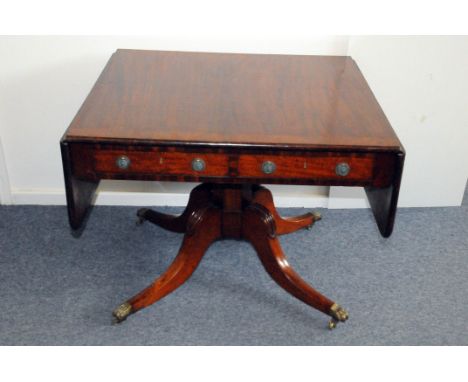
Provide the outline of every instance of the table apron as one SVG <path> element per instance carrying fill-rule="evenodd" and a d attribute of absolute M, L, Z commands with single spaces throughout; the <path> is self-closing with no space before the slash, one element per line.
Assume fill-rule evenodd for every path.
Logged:
<path fill-rule="evenodd" d="M 248 152 L 209 152 L 201 150 L 179 150 L 156 147 L 107 147 L 75 143 L 71 145 L 72 168 L 75 176 L 80 179 L 91 180 L 107 179 L 161 181 L 231 183 L 252 183 L 275 184 L 357 186 L 387 187 L 393 182 L 396 155 L 392 153 L 328 152 L 324 151 L 299 153 L 275 152 L 261 154 Z"/>

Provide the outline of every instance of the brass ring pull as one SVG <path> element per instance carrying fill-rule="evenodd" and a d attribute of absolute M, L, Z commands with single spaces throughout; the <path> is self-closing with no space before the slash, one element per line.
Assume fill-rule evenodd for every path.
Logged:
<path fill-rule="evenodd" d="M 350 167 L 348 163 L 342 162 L 344 163 L 340 163 L 336 166 L 335 171 L 338 176 L 343 176 L 343 177 L 348 175 L 350 171 Z"/>
<path fill-rule="evenodd" d="M 119 156 L 116 161 L 116 166 L 121 169 L 126 169 L 130 166 L 131 162 L 129 158 L 127 156 L 123 155 L 121 156 Z"/>
<path fill-rule="evenodd" d="M 196 158 L 192 160 L 192 169 L 195 171 L 200 172 L 205 170 L 206 166 L 205 162 L 203 159 L 199 158 Z"/>
<path fill-rule="evenodd" d="M 262 170 L 264 174 L 271 174 L 276 171 L 276 166 L 274 162 L 270 161 L 266 161 L 262 163 Z"/>

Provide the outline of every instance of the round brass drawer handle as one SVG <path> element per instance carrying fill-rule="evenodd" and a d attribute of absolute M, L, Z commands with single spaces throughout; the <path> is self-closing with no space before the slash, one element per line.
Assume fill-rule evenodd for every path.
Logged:
<path fill-rule="evenodd" d="M 130 166 L 131 162 L 129 158 L 127 156 L 123 155 L 121 156 L 119 156 L 116 161 L 116 166 L 121 169 L 126 169 Z"/>
<path fill-rule="evenodd" d="M 348 163 L 343 162 L 336 165 L 335 171 L 338 176 L 343 176 L 343 177 L 348 175 L 350 171 L 350 167 Z"/>
<path fill-rule="evenodd" d="M 264 174 L 271 174 L 276 171 L 276 166 L 274 162 L 270 161 L 266 161 L 262 163 L 262 170 Z"/>
<path fill-rule="evenodd" d="M 199 158 L 196 158 L 192 160 L 192 169 L 197 172 L 204 171 L 206 167 L 205 161 L 203 159 Z"/>

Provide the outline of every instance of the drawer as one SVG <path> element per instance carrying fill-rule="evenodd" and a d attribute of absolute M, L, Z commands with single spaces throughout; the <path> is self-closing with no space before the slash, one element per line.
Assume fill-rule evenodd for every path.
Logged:
<path fill-rule="evenodd" d="M 93 156 L 94 168 L 97 173 L 126 174 L 130 173 L 137 174 L 164 174 L 186 176 L 228 176 L 228 156 L 223 154 L 211 153 L 192 153 L 160 151 L 143 151 L 121 150 L 93 150 L 91 155 Z"/>
<path fill-rule="evenodd" d="M 256 155 L 254 156 L 240 156 L 238 167 L 239 176 L 243 177 L 264 178 L 314 179 L 347 180 L 365 181 L 372 179 L 374 164 L 374 155 L 363 155 L 359 156 L 345 155 L 302 156 L 276 156 Z"/>

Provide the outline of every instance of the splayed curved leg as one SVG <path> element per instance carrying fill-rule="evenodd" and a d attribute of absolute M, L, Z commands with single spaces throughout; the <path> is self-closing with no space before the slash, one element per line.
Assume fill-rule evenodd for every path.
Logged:
<path fill-rule="evenodd" d="M 301 228 L 309 227 L 321 217 L 316 214 L 310 213 L 295 217 L 283 218 L 279 215 L 274 205 L 271 193 L 266 188 L 256 185 L 204 184 L 192 190 L 187 208 L 180 216 L 172 216 L 144 209 L 138 212 L 139 216 L 169 230 L 177 232 L 185 232 L 184 239 L 178 254 L 167 270 L 148 287 L 118 307 L 113 314 L 118 323 L 131 314 L 154 303 L 169 294 L 185 282 L 194 272 L 211 243 L 220 238 L 245 239 L 252 244 L 265 269 L 278 285 L 297 298 L 312 307 L 332 317 L 329 326 L 332 330 L 338 323 L 348 320 L 348 313 L 337 304 L 320 293 L 307 283 L 293 270 L 282 251 L 277 235 L 293 232 Z"/>
<path fill-rule="evenodd" d="M 112 314 L 117 322 L 121 322 L 131 314 L 156 302 L 173 291 L 185 282 L 193 273 L 199 264 L 205 252 L 214 241 L 220 238 L 221 214 L 219 209 L 208 203 L 206 206 L 194 210 L 187 219 L 187 230 L 182 244 L 177 256 L 167 270 L 148 287 L 118 307 Z"/>
<path fill-rule="evenodd" d="M 273 197 L 269 190 L 261 186 L 259 186 L 254 192 L 253 201 L 251 202 L 260 204 L 267 208 L 274 218 L 276 223 L 276 233 L 279 235 L 287 234 L 303 228 L 310 228 L 314 223 L 316 221 L 321 219 L 321 215 L 317 212 L 304 214 L 297 216 L 284 218 L 280 216 L 274 204 Z"/>
<path fill-rule="evenodd" d="M 138 219 L 137 223 L 140 224 L 146 221 L 148 221 L 172 232 L 184 233 L 186 231 L 187 221 L 190 214 L 200 206 L 208 202 L 210 198 L 210 190 L 211 186 L 208 184 L 201 184 L 191 191 L 188 203 L 183 213 L 179 216 L 163 213 L 145 208 L 139 209 L 137 212 Z"/>
<path fill-rule="evenodd" d="M 292 295 L 305 303 L 322 312 L 330 316 L 335 324 L 339 321 L 346 321 L 348 317 L 347 312 L 331 300 L 321 294 L 302 279 L 289 264 L 281 248 L 279 241 L 276 236 L 276 225 L 275 218 L 268 208 L 260 204 L 252 204 L 244 211 L 242 224 L 244 228 L 242 233 L 243 237 L 251 243 L 255 249 L 260 260 L 266 270 L 276 283 Z"/>

